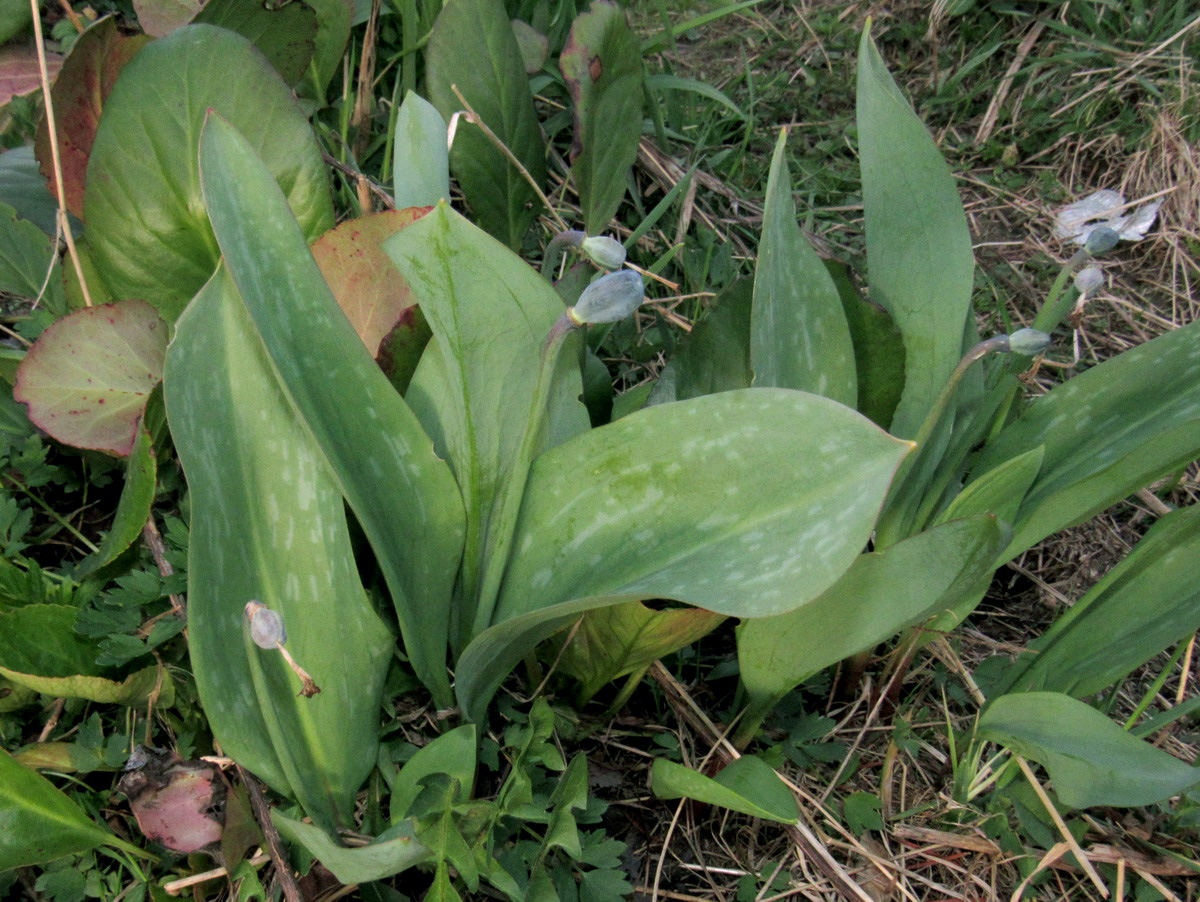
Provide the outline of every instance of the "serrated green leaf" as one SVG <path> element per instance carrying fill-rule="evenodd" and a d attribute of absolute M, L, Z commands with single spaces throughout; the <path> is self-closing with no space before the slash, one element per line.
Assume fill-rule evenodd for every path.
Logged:
<path fill-rule="evenodd" d="M 628 24 L 624 8 L 607 0 L 595 0 L 575 19 L 560 57 L 560 66 L 574 105 L 575 130 L 571 153 L 573 180 L 579 192 L 586 232 L 595 235 L 604 230 L 616 212 L 627 189 L 630 168 L 636 157 L 641 132 L 643 96 L 642 59 L 636 36 Z"/>
<path fill-rule="evenodd" d="M 546 170 L 543 141 L 521 54 L 503 5 L 487 0 L 450 0 L 442 7 L 426 46 L 426 81 L 432 102 L 446 121 L 464 107 L 451 88 L 455 85 L 475 111 L 539 184 L 545 181 Z M 450 155 L 450 165 L 478 222 L 485 230 L 509 246 L 518 248 L 537 211 L 535 192 L 516 169 L 475 125 L 460 121 Z"/>
<path fill-rule="evenodd" d="M 108 98 L 92 148 L 83 205 L 96 266 L 115 296 L 143 298 L 171 322 L 214 272 L 219 254 L 200 194 L 196 149 L 206 112 L 213 108 L 253 137 L 253 147 L 266 161 L 310 240 L 334 224 L 328 179 L 314 135 L 288 87 L 246 38 L 211 25 L 189 25 L 146 46 L 125 68 Z"/>
<path fill-rule="evenodd" d="M 969 229 L 953 177 L 935 143 L 893 81 L 868 32 L 864 31 L 859 47 L 857 119 L 866 227 L 870 299 L 887 309 L 902 334 L 906 351 L 904 389 L 890 428 L 896 436 L 913 437 L 962 354 L 964 330 L 970 314 L 974 267 Z"/>
<path fill-rule="evenodd" d="M 768 178 L 759 255 L 755 270 L 750 338 L 750 363 L 756 386 L 790 388 L 815 393 L 854 407 L 858 398 L 855 353 L 839 293 L 826 268 L 798 226 L 789 172 L 786 161 L 786 128 L 777 140 Z"/>
<path fill-rule="evenodd" d="M 477 727 L 468 723 L 438 737 L 418 750 L 395 775 L 385 772 L 385 777 L 389 778 L 391 819 L 394 825 L 408 816 L 410 806 L 420 792 L 422 779 L 434 774 L 447 774 L 462 788 L 464 800 L 472 795 L 476 768 Z"/>
<path fill-rule="evenodd" d="M 450 697 L 445 661 L 451 593 L 462 548 L 463 516 L 459 489 L 415 417 L 379 369 L 334 300 L 271 173 L 233 126 L 214 115 L 205 129 L 201 145 L 203 196 L 243 305 L 282 388 L 290 413 L 293 409 L 323 460 L 320 467 L 348 502 L 373 547 L 395 604 L 408 656 L 421 680 L 445 703 Z M 261 430 L 245 421 L 239 428 Z"/>
<path fill-rule="evenodd" d="M 1200 783 L 1200 771 L 1126 732 L 1100 712 L 1081 701 L 1055 692 L 1030 692 L 1005 695 L 992 701 L 980 718 L 976 732 L 981 738 L 1008 746 L 1016 753 L 1045 765 L 1057 794 L 1064 804 L 1076 809 L 1095 806 L 1136 807 L 1162 801 Z"/>

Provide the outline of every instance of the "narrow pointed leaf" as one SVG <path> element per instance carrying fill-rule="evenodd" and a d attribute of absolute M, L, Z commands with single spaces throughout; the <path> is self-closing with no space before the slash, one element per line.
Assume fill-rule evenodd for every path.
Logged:
<path fill-rule="evenodd" d="M 1008 689 L 1058 691 L 1077 697 L 1090 696 L 1124 680 L 1131 672 L 1173 644 L 1183 640 L 1200 629 L 1200 583 L 1196 578 L 1196 563 L 1200 558 L 1200 504 L 1170 513 L 1157 522 L 1133 550 L 1029 647 L 1030 653 L 1013 664 Z"/>
<path fill-rule="evenodd" d="M 761 719 L 785 694 L 817 672 L 853 654 L 868 649 L 953 602 L 994 568 L 996 556 L 1008 537 L 993 515 L 982 515 L 970 519 L 953 521 L 876 552 L 861 555 L 832 587 L 796 610 L 776 616 L 743 620 L 737 631 L 740 674 L 750 700 L 744 731 L 752 735 Z"/>
<path fill-rule="evenodd" d="M 1162 801 L 1200 783 L 1200 768 L 1192 767 L 1128 733 L 1097 710 L 1069 696 L 1052 692 L 1032 692 L 1004 695 L 987 706 L 976 728 L 981 738 L 1007 746 L 1016 753 L 1041 763 L 1048 771 L 1056 794 L 1066 806 L 1080 809 L 1094 806 L 1137 807 Z"/>
<path fill-rule="evenodd" d="M 571 153 L 572 176 L 580 195 L 586 232 L 593 235 L 602 232 L 615 214 L 627 189 L 630 168 L 635 160 L 641 132 L 643 95 L 642 60 L 637 38 L 627 21 L 624 8 L 608 0 L 595 0 L 574 21 L 560 57 L 560 66 L 574 105 L 575 130 Z"/>
<path fill-rule="evenodd" d="M 980 474 L 1040 445 L 1045 445 L 1043 463 L 1014 521 L 1014 537 L 1003 559 L 1010 559 L 1046 536 L 1087 519 L 1163 475 L 1181 468 L 1200 455 L 1200 323 L 1191 323 L 1123 353 L 1083 373 L 1042 396 L 983 450 L 973 468 Z"/>
<path fill-rule="evenodd" d="M 756 386 L 790 388 L 815 393 L 854 407 L 858 401 L 857 376 L 854 349 L 839 293 L 822 261 L 808 242 L 797 223 L 789 171 L 786 162 L 786 130 L 782 130 L 777 141 L 769 173 L 761 239 L 754 280 L 754 294 L 750 341 L 750 362 Z"/>
<path fill-rule="evenodd" d="M 445 660 L 450 596 L 462 547 L 462 504 L 449 468 L 438 459 L 415 417 L 381 372 L 335 302 L 274 179 L 246 141 L 229 123 L 214 115 L 204 130 L 201 146 L 203 197 L 234 281 L 289 402 L 308 430 L 374 549 L 395 604 L 409 657 L 419 677 L 444 701 L 450 700 Z"/>
<path fill-rule="evenodd" d="M 464 107 L 451 88 L 455 85 L 476 112 L 539 184 L 544 182 L 546 172 L 543 141 L 520 51 L 502 4 L 487 0 L 450 0 L 441 9 L 426 46 L 426 79 L 431 101 L 447 121 Z M 476 126 L 460 121 L 450 156 L 451 167 L 480 226 L 510 247 L 518 247 L 536 213 L 537 196 L 519 172 Z"/>
<path fill-rule="evenodd" d="M 866 226 L 870 299 L 887 309 L 902 334 L 906 351 L 904 391 L 890 427 L 894 435 L 913 437 L 961 355 L 965 325 L 969 316 L 973 277 L 973 260 L 969 230 L 954 180 L 934 141 L 892 79 L 868 32 L 864 32 L 859 48 L 857 118 Z"/>
<path fill-rule="evenodd" d="M 165 392 L 170 429 L 187 478 L 192 508 L 189 554 L 189 648 L 199 694 L 215 737 L 228 754 L 280 792 L 298 799 L 315 821 L 327 827 L 349 822 L 355 793 L 376 760 L 377 711 L 392 644 L 389 632 L 375 613 L 359 581 L 338 483 L 283 392 L 231 278 L 222 267 L 181 318 L 166 361 Z M 312 698 L 298 697 L 299 682 L 278 651 L 254 646 L 244 628 L 244 607 L 255 599 L 283 617 L 289 651 L 323 691 Z"/>
<path fill-rule="evenodd" d="M 220 253 L 205 214 L 197 168 L 196 149 L 206 112 L 215 109 L 252 137 L 254 149 L 265 159 L 310 240 L 334 224 L 328 178 L 315 137 L 290 90 L 247 38 L 210 25 L 189 25 L 147 45 L 125 68 L 109 96 L 92 148 L 83 203 L 95 264 L 115 296 L 141 298 L 154 306 L 170 322 L 213 273 Z"/>
<path fill-rule="evenodd" d="M 299 846 L 324 865 L 342 884 L 351 885 L 385 879 L 431 859 L 432 853 L 414 837 L 410 822 L 403 822 L 386 835 L 365 846 L 349 848 L 339 844 L 320 828 L 286 816 L 274 809 L 271 814 L 273 824 L 285 838 Z"/>
<path fill-rule="evenodd" d="M 77 580 L 111 563 L 139 539 L 149 517 L 156 492 L 157 466 L 152 439 L 144 426 L 139 426 L 138 434 L 126 465 L 125 481 L 112 524 L 97 550 L 77 564 L 72 575 Z"/>
<path fill-rule="evenodd" d="M 394 155 L 393 159 L 394 199 L 397 208 L 430 206 L 450 197 L 447 137 L 447 124 L 435 107 L 423 98 L 410 91 L 406 95 L 397 114 L 394 135 Z"/>
<path fill-rule="evenodd" d="M 741 813 L 777 822 L 794 823 L 800 815 L 794 796 L 771 767 L 761 760 L 752 756 L 742 756 L 721 770 L 713 779 L 679 764 L 661 758 L 655 760 L 652 769 L 652 785 L 654 794 L 660 798 L 686 798 L 726 808 Z"/>

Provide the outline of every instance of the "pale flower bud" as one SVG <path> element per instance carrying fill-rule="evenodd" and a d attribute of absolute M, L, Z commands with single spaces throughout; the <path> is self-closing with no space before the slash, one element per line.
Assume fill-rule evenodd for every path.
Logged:
<path fill-rule="evenodd" d="M 286 642 L 286 632 L 281 618 L 279 614 L 257 601 L 251 601 L 246 604 L 245 614 L 249 621 L 250 635 L 255 644 L 264 649 L 276 648 Z"/>
<path fill-rule="evenodd" d="M 1102 272 L 1098 267 L 1088 266 L 1078 272 L 1074 277 L 1074 285 L 1080 295 L 1081 299 L 1085 299 L 1097 293 L 1106 283 Z"/>
<path fill-rule="evenodd" d="M 1008 336 L 1009 348 L 1011 352 L 1030 357 L 1036 356 L 1046 350 L 1051 342 L 1051 338 L 1047 333 L 1029 328 L 1022 328 Z"/>
<path fill-rule="evenodd" d="M 1088 235 L 1084 244 L 1084 249 L 1089 255 L 1094 257 L 1106 253 L 1114 248 L 1120 240 L 1120 233 L 1110 228 L 1102 226 L 1092 230 Z"/>
<path fill-rule="evenodd" d="M 621 270 L 603 276 L 588 285 L 584 290 L 575 306 L 568 309 L 567 316 L 576 327 L 588 323 L 613 323 L 630 316 L 642 303 L 644 295 L 644 284 L 641 274 L 632 270 Z"/>
<path fill-rule="evenodd" d="M 580 248 L 584 255 L 597 265 L 607 270 L 616 270 L 623 266 L 626 258 L 626 249 L 620 242 L 609 236 L 589 236 L 582 241 Z"/>

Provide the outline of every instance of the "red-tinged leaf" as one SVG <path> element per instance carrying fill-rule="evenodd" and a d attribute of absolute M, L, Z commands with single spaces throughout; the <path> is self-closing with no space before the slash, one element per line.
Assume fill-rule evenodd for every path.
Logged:
<path fill-rule="evenodd" d="M 380 357 L 381 343 L 404 321 L 411 325 L 416 317 L 412 311 L 415 303 L 411 288 L 381 247 L 381 242 L 428 212 L 430 207 L 414 207 L 401 210 L 376 213 L 345 222 L 321 236 L 312 246 L 311 250 L 336 300 L 373 357 Z"/>
<path fill-rule="evenodd" d="M 119 34 L 115 18 L 109 16 L 93 25 L 78 38 L 50 89 L 56 116 L 59 152 L 63 174 L 67 209 L 78 218 L 83 219 L 83 195 L 88 158 L 104 102 L 122 68 L 151 39 L 145 35 L 126 37 Z M 37 129 L 35 151 L 41 170 L 54 193 L 56 184 L 47 123 L 44 118 Z"/>
<path fill-rule="evenodd" d="M 190 22 L 202 6 L 201 0 L 133 0 L 133 5 L 140 25 L 145 33 L 154 37 L 162 37 Z"/>
<path fill-rule="evenodd" d="M 168 336 L 166 326 L 152 306 L 138 299 L 84 309 L 54 323 L 36 341 L 17 370 L 14 398 L 28 406 L 30 420 L 56 439 L 67 444 L 127 457 L 133 446 L 137 428 L 150 393 L 161 379 Z"/>
<path fill-rule="evenodd" d="M 166 754 L 143 750 L 148 759 L 143 766 L 126 774 L 119 783 L 119 788 L 130 799 L 130 806 L 144 835 L 148 838 L 178 852 L 191 853 L 210 847 L 222 839 L 222 819 L 220 814 L 225 798 L 225 787 L 213 765 L 197 761 L 182 761 L 177 754 Z"/>
<path fill-rule="evenodd" d="M 31 45 L 0 48 L 0 107 L 4 106 L 14 97 L 31 93 L 41 87 L 41 79 L 36 48 Z M 48 75 L 52 80 L 62 65 L 62 56 L 47 51 L 46 56 Z"/>

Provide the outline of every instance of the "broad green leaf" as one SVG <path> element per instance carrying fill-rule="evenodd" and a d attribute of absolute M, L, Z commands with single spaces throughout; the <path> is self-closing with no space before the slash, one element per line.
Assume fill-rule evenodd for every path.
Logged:
<path fill-rule="evenodd" d="M 324 104 L 327 87 L 335 75 L 341 71 L 342 58 L 349 40 L 355 9 L 354 0 L 306 0 L 315 9 L 318 25 L 313 55 L 306 78 L 296 87 L 299 95 L 312 98 L 320 104 Z"/>
<path fill-rule="evenodd" d="M 450 596 L 462 547 L 462 505 L 449 468 L 437 456 L 415 417 L 379 369 L 334 300 L 274 179 L 250 146 L 228 122 L 214 115 L 205 129 L 201 145 L 203 194 L 216 236 L 228 260 L 230 272 L 285 395 L 328 465 L 329 474 L 347 501 L 375 551 L 396 608 L 409 659 L 420 677 L 443 702 L 450 698 L 445 658 Z"/>
<path fill-rule="evenodd" d="M 50 290 L 56 290 L 61 286 L 60 264 L 57 258 L 57 249 L 51 237 L 31 221 L 18 218 L 16 209 L 0 201 L 0 291 L 33 300 L 41 300 L 44 285 Z"/>
<path fill-rule="evenodd" d="M 1004 462 L 1044 444 L 1043 463 L 1016 516 L 1013 539 L 1002 560 L 1008 560 L 1054 532 L 1083 521 L 1164 474 L 1177 470 L 1200 455 L 1200 323 L 1191 323 L 1123 353 L 1079 375 L 1034 401 L 1023 415 L 986 446 L 975 463 L 974 472 L 985 473 Z"/>
<path fill-rule="evenodd" d="M 42 776 L 18 763 L 7 751 L 0 749 L 0 834 L 0 871 L 42 863 L 107 844 L 141 853 L 89 818 L 79 806 Z"/>
<path fill-rule="evenodd" d="M 1095 806 L 1134 807 L 1152 804 L 1181 793 L 1200 782 L 1200 771 L 1135 737 L 1082 701 L 1055 692 L 1029 692 L 1005 695 L 992 701 L 980 718 L 976 731 L 980 738 L 1005 745 L 1018 754 L 1041 763 L 1046 768 L 1059 799 L 1068 806 L 1080 809 Z"/>
<path fill-rule="evenodd" d="M 580 436 L 541 455 L 532 470 L 496 615 L 497 622 L 578 598 L 627 595 L 673 599 L 731 616 L 768 616 L 796 608 L 832 585 L 863 549 L 895 469 L 911 446 L 892 438 L 848 408 L 822 397 L 784 389 L 747 389 L 650 408 Z"/>
<path fill-rule="evenodd" d="M 750 363 L 756 386 L 790 388 L 815 393 L 854 407 L 858 398 L 855 353 L 839 293 L 822 262 L 798 226 L 786 156 L 786 129 L 780 131 L 769 172 L 758 261 L 755 270 L 750 338 Z"/>
<path fill-rule="evenodd" d="M 134 300 L 82 309 L 52 324 L 28 351 L 18 370 L 13 397 L 28 406 L 30 420 L 60 441 L 78 447 L 99 450 L 123 457 L 130 454 L 150 394 L 161 378 L 169 330 L 153 307 L 142 301 Z"/>
<path fill-rule="evenodd" d="M 870 648 L 953 602 L 993 570 L 996 555 L 1007 539 L 1007 532 L 992 515 L 982 515 L 945 524 L 879 551 L 861 555 L 831 588 L 797 609 L 777 616 L 743 620 L 737 631 L 740 674 L 750 700 L 738 736 L 739 741 L 752 738 L 763 718 L 784 695 L 819 671 L 851 655 Z"/>
<path fill-rule="evenodd" d="M 78 609 L 67 605 L 29 604 L 0 613 L 0 675 L 19 685 L 53 697 L 86 699 L 94 702 L 132 706 L 142 705 L 152 696 L 168 706 L 174 698 L 174 684 L 160 665 L 152 665 L 121 679 L 117 672 L 97 666 L 98 649 L 95 642 L 75 633 Z"/>
<path fill-rule="evenodd" d="M 317 12 L 307 2 L 268 3 L 261 0 L 208 0 L 191 21 L 222 27 L 240 34 L 254 44 L 288 85 L 296 85 L 307 71 L 314 54 L 317 29 Z"/>
<path fill-rule="evenodd" d="M 1200 504 L 1169 513 L 1155 524 L 1133 550 L 1040 637 L 1029 644 L 1030 653 L 1013 664 L 1005 690 L 1049 690 L 1085 698 L 1118 683 L 1151 658 L 1200 629 L 1200 584 L 1197 580 L 1196 562 L 1200 560 Z"/>
<path fill-rule="evenodd" d="M 161 38 L 186 25 L 201 8 L 203 0 L 132 0 L 139 24 L 144 32 L 152 37 Z"/>
<path fill-rule="evenodd" d="M 387 768 L 381 768 L 389 782 L 391 792 L 390 805 L 392 823 L 397 824 L 410 814 L 409 808 L 420 792 L 422 780 L 434 774 L 447 774 L 461 787 L 462 800 L 469 799 L 473 792 L 476 768 L 477 728 L 470 723 L 456 728 L 436 738 L 421 748 L 403 765 L 398 774 L 390 774 Z"/>
<path fill-rule="evenodd" d="M 549 55 L 549 43 L 548 38 L 520 19 L 512 19 L 511 24 L 523 61 L 526 73 L 532 75 L 538 72 L 545 63 Z"/>
<path fill-rule="evenodd" d="M 682 339 L 655 383 L 648 403 L 652 405 L 697 397 L 722 391 L 750 388 L 752 378 L 749 353 L 753 281 L 749 279 L 741 279 L 723 291 L 710 306 L 707 315 Z"/>
<path fill-rule="evenodd" d="M 402 321 L 416 319 L 415 300 L 411 289 L 382 249 L 382 242 L 427 212 L 420 207 L 375 213 L 344 222 L 322 236 L 312 244 L 311 251 L 331 292 L 373 358 L 379 358 L 381 344 Z M 423 331 L 428 340 L 428 328 Z"/>
<path fill-rule="evenodd" d="M 386 878 L 430 860 L 432 853 L 413 836 L 411 822 L 405 821 L 368 845 L 350 848 L 336 844 L 326 832 L 317 827 L 285 816 L 276 809 L 271 812 L 272 822 L 285 838 L 301 847 L 318 860 L 344 885 L 365 883 Z"/>
<path fill-rule="evenodd" d="M 214 109 L 251 137 L 253 149 L 267 161 L 309 239 L 315 238 L 334 224 L 328 178 L 315 137 L 289 89 L 250 42 L 238 34 L 208 25 L 190 25 L 148 45 L 126 66 L 108 98 L 92 148 L 83 205 L 97 269 L 117 297 L 138 297 L 154 305 L 168 322 L 174 320 L 215 269 L 219 253 L 201 199 L 196 149 L 207 110 Z"/>
<path fill-rule="evenodd" d="M 448 0 L 437 18 L 426 47 L 426 81 L 432 102 L 447 121 L 464 106 L 451 89 L 455 85 L 469 104 L 540 185 L 546 177 L 544 146 L 521 54 L 503 5 L 490 0 Z M 511 247 L 519 247 L 537 211 L 537 198 L 532 188 L 498 148 L 493 145 L 476 126 L 460 120 L 450 156 L 451 167 L 476 220 L 488 232 Z"/>
<path fill-rule="evenodd" d="M 187 478 L 192 508 L 189 553 L 189 649 L 200 697 L 212 731 L 228 754 L 280 792 L 297 798 L 318 824 L 349 823 L 355 792 L 376 761 L 377 712 L 392 647 L 390 634 L 373 609 L 358 577 L 341 495 L 334 476 L 284 394 L 231 278 L 222 267 L 179 321 L 166 363 L 165 396 L 171 432 Z M 244 633 L 244 607 L 249 600 L 258 600 L 282 616 L 290 652 L 323 691 L 312 698 L 297 697 L 298 681 L 277 650 L 259 649 Z"/>
<path fill-rule="evenodd" d="M 385 249 L 412 288 L 434 336 L 409 387 L 407 400 L 454 470 L 466 508 L 467 537 L 463 563 L 462 590 L 467 599 L 474 599 L 488 561 L 489 545 L 498 531 L 493 519 L 504 504 L 504 492 L 512 473 L 529 468 L 529 461 L 518 459 L 538 376 L 539 356 L 550 329 L 564 309 L 552 287 L 521 259 L 443 204 L 384 243 Z M 560 357 L 558 376 L 547 414 L 546 442 L 556 442 L 589 429 L 586 409 L 577 401 L 582 391 L 576 353 L 569 344 Z M 463 611 L 468 624 L 473 611 Z"/>
<path fill-rule="evenodd" d="M 32 23 L 33 8 L 19 0 L 3 0 L 0 4 L 0 44 L 6 43 L 28 29 Z"/>
<path fill-rule="evenodd" d="M 73 576 L 77 580 L 111 563 L 140 537 L 149 517 L 156 492 L 157 464 L 152 440 L 147 430 L 139 423 L 137 435 L 126 466 L 125 481 L 112 524 L 97 550 L 75 565 Z"/>
<path fill-rule="evenodd" d="M 627 188 L 630 169 L 636 157 L 641 132 L 643 99 L 642 60 L 637 38 L 627 22 L 624 8 L 608 0 L 595 0 L 575 19 L 560 57 L 560 67 L 574 105 L 575 127 L 571 151 L 572 177 L 579 192 L 586 232 L 593 235 L 603 231 L 616 212 Z"/>
<path fill-rule="evenodd" d="M 588 611 L 557 662 L 557 669 L 583 683 L 579 695 L 588 699 L 606 684 L 620 677 L 643 670 L 655 661 L 690 644 L 715 629 L 726 617 L 696 608 L 653 610 L 637 601 Z"/>
<path fill-rule="evenodd" d="M 37 49 L 29 42 L 15 42 L 0 47 L 0 107 L 4 107 L 15 97 L 32 93 L 42 88 Z M 52 53 L 46 53 L 49 75 L 52 80 L 62 63 L 62 57 Z"/>
<path fill-rule="evenodd" d="M 904 390 L 891 425 L 892 433 L 901 437 L 913 437 L 961 356 L 973 285 L 973 259 L 968 226 L 952 174 L 932 138 L 890 76 L 868 32 L 864 31 L 859 48 L 857 103 L 857 121 L 866 229 L 870 299 L 886 308 L 903 336 L 906 353 Z"/>
<path fill-rule="evenodd" d="M 747 389 L 653 407 L 584 434 L 540 456 L 532 469 L 493 626 L 479 635 L 464 652 L 456 671 L 456 692 L 469 720 L 476 720 L 509 669 L 528 651 L 585 610 L 650 598 L 672 599 L 730 616 L 767 616 L 796 608 L 825 590 L 846 570 L 864 547 L 893 473 L 910 446 L 891 438 L 854 412 L 828 399 L 784 389 Z"/>
<path fill-rule="evenodd" d="M 44 178 L 39 170 L 32 145 L 8 149 L 0 153 L 0 203 L 13 207 L 18 217 L 32 222 L 49 235 L 55 235 L 57 218 L 57 200 L 48 189 Z"/>
<path fill-rule="evenodd" d="M 713 779 L 665 758 L 655 759 L 652 768 L 652 789 L 657 797 L 666 799 L 687 798 L 763 819 L 784 823 L 794 823 L 799 817 L 797 803 L 792 793 L 768 764 L 752 756 L 742 756 L 725 767 Z"/>
<path fill-rule="evenodd" d="M 393 161 L 394 197 L 396 208 L 430 206 L 450 197 L 447 138 L 447 124 L 435 107 L 423 98 L 409 90 L 397 113 L 393 139 L 394 151 Z"/>
<path fill-rule="evenodd" d="M 77 217 L 82 218 L 85 176 L 92 145 L 105 101 L 122 69 L 150 39 L 147 35 L 124 36 L 118 31 L 116 17 L 109 16 L 92 25 L 75 41 L 51 90 L 54 107 L 59 156 L 64 182 L 64 191 L 67 209 Z M 42 172 L 53 193 L 56 183 L 47 120 L 43 117 L 38 126 L 35 145 Z"/>
<path fill-rule="evenodd" d="M 892 420 L 904 387 L 905 355 L 903 339 L 891 318 L 883 308 L 862 298 L 852 280 L 845 264 L 825 259 L 824 264 L 840 295 L 855 354 L 858 397 L 856 410 L 885 428 Z"/>

